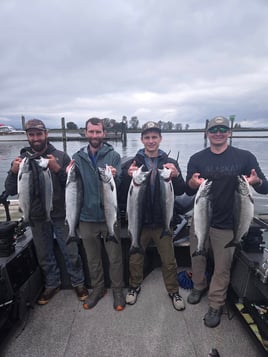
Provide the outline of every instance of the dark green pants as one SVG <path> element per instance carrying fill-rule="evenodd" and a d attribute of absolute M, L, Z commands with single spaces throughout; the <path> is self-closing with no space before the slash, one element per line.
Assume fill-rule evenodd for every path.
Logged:
<path fill-rule="evenodd" d="M 141 236 L 141 244 L 144 250 L 145 251 L 151 239 L 153 240 L 157 248 L 159 254 L 161 258 L 162 266 L 162 274 L 166 289 L 170 293 L 174 293 L 179 290 L 178 286 L 177 273 L 177 265 L 175 257 L 172 237 L 168 236 L 164 236 L 160 238 L 163 229 L 158 227 L 159 228 L 149 228 L 145 227 L 147 228 L 143 228 Z M 144 255 L 137 253 L 130 256 L 129 265 L 130 274 L 129 285 L 132 287 L 137 287 L 142 284 L 143 278 L 143 273 Z"/>
<path fill-rule="evenodd" d="M 105 249 L 107 253 L 109 261 L 109 272 L 111 283 L 111 288 L 116 289 L 114 290 L 123 288 L 123 275 L 122 252 L 121 243 L 120 238 L 118 243 L 111 241 L 106 241 L 107 227 L 105 223 L 98 223 L 84 222 L 80 221 L 79 227 L 80 235 L 83 240 L 83 244 L 87 255 L 91 284 L 93 288 L 100 288 L 104 287 L 104 276 L 101 253 L 101 239 L 103 239 Z M 120 237 L 120 234 L 116 235 Z"/>

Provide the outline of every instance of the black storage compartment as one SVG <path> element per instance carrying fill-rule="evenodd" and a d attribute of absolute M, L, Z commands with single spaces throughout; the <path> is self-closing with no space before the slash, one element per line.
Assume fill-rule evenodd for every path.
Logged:
<path fill-rule="evenodd" d="M 0 222 L 0 257 L 7 257 L 15 251 L 15 242 L 14 237 L 15 233 L 15 229 L 17 226 L 17 222 L 12 221 L 9 221 L 5 222 Z"/>

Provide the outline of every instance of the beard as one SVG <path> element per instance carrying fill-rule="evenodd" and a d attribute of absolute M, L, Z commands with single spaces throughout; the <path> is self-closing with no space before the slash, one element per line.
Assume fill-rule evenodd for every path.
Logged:
<path fill-rule="evenodd" d="M 47 141 L 45 139 L 44 141 L 33 143 L 31 143 L 31 145 L 32 149 L 36 152 L 40 152 L 44 151 L 47 145 Z"/>
<path fill-rule="evenodd" d="M 101 138 L 97 138 L 93 139 L 89 139 L 89 142 L 90 146 L 91 146 L 96 149 L 100 147 L 101 147 L 102 143 L 103 143 L 103 139 Z"/>

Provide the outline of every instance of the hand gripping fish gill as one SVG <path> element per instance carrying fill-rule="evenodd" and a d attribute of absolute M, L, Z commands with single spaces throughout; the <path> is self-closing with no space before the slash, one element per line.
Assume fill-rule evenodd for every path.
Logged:
<path fill-rule="evenodd" d="M 134 171 L 131 183 L 128 192 L 126 214 L 127 212 L 128 226 L 128 231 L 131 241 L 130 254 L 141 253 L 139 254 L 144 254 L 144 251 L 140 243 L 140 239 L 142 228 L 143 209 L 147 183 L 148 178 L 151 171 L 142 172 L 143 164 L 138 170 Z"/>
<path fill-rule="evenodd" d="M 210 192 L 212 184 L 212 181 L 204 180 L 200 186 L 196 194 L 194 205 L 194 215 L 193 213 L 194 221 L 194 231 L 198 242 L 197 249 L 192 255 L 193 256 L 203 255 L 203 256 L 207 255 L 206 246 L 206 242 L 208 238 L 212 212 L 212 208 Z"/>
<path fill-rule="evenodd" d="M 118 244 L 119 240 L 116 235 L 118 222 L 117 219 L 117 194 L 116 185 L 110 168 L 107 164 L 105 168 L 98 168 L 102 185 L 103 200 L 104 210 L 105 217 L 108 230 L 108 234 L 106 238 L 107 241 L 112 241 Z"/>
<path fill-rule="evenodd" d="M 172 232 L 170 226 L 174 211 L 174 198 L 175 200 L 173 186 L 171 176 L 171 170 L 167 168 L 164 167 L 163 169 L 158 169 L 160 176 L 160 198 L 161 206 L 164 218 L 164 228 L 161 234 L 160 238 L 167 235 L 172 236 Z"/>
<path fill-rule="evenodd" d="M 65 219 L 68 225 L 69 231 L 68 236 L 66 242 L 68 244 L 72 241 L 79 241 L 79 237 L 77 231 L 79 220 L 80 213 L 83 202 L 83 185 L 79 170 L 74 161 L 69 169 L 67 175 L 65 194 L 66 215 Z"/>
<path fill-rule="evenodd" d="M 245 176 L 237 176 L 238 184 L 234 194 L 234 237 L 232 241 L 225 246 L 225 248 L 230 247 L 234 247 L 239 246 L 241 239 L 247 234 L 254 215 L 254 202 L 251 188 Z"/>

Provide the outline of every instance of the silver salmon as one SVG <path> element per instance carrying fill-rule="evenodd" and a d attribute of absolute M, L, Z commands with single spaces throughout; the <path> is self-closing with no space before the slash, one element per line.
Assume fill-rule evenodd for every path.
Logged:
<path fill-rule="evenodd" d="M 174 211 L 174 199 L 175 199 L 173 186 L 171 178 L 171 170 L 167 168 L 164 167 L 163 169 L 158 169 L 158 170 L 160 177 L 160 200 L 163 214 L 164 218 L 164 228 L 161 234 L 160 238 L 167 235 L 172 236 L 172 232 L 170 226 Z"/>
<path fill-rule="evenodd" d="M 100 178 L 102 183 L 103 201 L 105 218 L 108 230 L 108 234 L 106 238 L 107 241 L 113 241 L 117 243 L 120 241 L 116 235 L 118 224 L 117 212 L 118 208 L 117 201 L 117 191 L 116 186 L 111 170 L 107 164 L 105 168 L 98 168 L 100 174 Z"/>
<path fill-rule="evenodd" d="M 68 236 L 66 242 L 68 244 L 72 241 L 79 241 L 79 237 L 77 233 L 77 229 L 79 221 L 80 212 L 82 207 L 83 201 L 83 185 L 80 173 L 78 168 L 74 161 L 69 169 L 67 175 L 65 194 L 66 217 L 65 219 L 68 225 L 69 231 Z"/>
<path fill-rule="evenodd" d="M 194 231 L 198 242 L 196 251 L 191 255 L 194 256 L 203 255 L 207 255 L 206 246 L 206 242 L 208 238 L 211 219 L 212 213 L 211 192 L 212 181 L 208 181 L 207 179 L 202 182 L 197 192 L 194 203 Z"/>
<path fill-rule="evenodd" d="M 36 162 L 39 165 L 37 165 L 39 176 L 39 187 L 40 197 L 42 204 L 42 205 L 45 209 L 46 215 L 46 221 L 50 221 L 51 219 L 50 215 L 52 210 L 53 210 L 53 184 L 52 180 L 51 173 L 48 167 L 48 161 L 50 160 L 43 158 L 37 159 L 39 160 L 34 159 L 33 164 Z"/>
<path fill-rule="evenodd" d="M 238 183 L 237 188 L 234 194 L 234 237 L 231 242 L 226 245 L 225 248 L 230 247 L 235 247 L 239 245 L 242 238 L 247 234 L 254 215 L 254 200 L 252 194 L 252 190 L 248 182 L 245 177 L 242 175 L 237 177 Z"/>
<path fill-rule="evenodd" d="M 18 193 L 19 209 L 22 214 L 25 223 L 29 223 L 29 219 L 31 203 L 31 200 L 33 196 L 32 183 L 32 172 L 30 168 L 29 159 L 25 157 L 20 163 L 17 181 Z"/>
<path fill-rule="evenodd" d="M 131 239 L 130 254 L 139 253 L 144 255 L 144 251 L 140 243 L 140 238 L 142 229 L 143 207 L 143 202 L 144 202 L 147 183 L 148 178 L 151 171 L 142 172 L 143 165 L 133 172 L 133 175 L 128 192 L 126 212 L 127 216 L 128 224 L 128 232 Z"/>
<path fill-rule="evenodd" d="M 37 159 L 24 157 L 20 164 L 18 175 L 18 191 L 19 209 L 22 213 L 25 223 L 30 223 L 30 213 L 32 204 L 32 200 L 34 195 L 38 194 L 39 197 L 46 216 L 44 220 L 48 221 L 51 219 L 50 214 L 53 208 L 53 186 L 52 182 L 51 173 L 48 167 L 48 159 L 43 158 Z"/>

